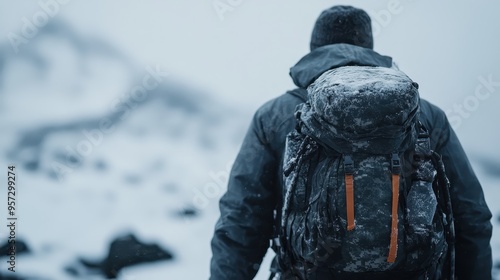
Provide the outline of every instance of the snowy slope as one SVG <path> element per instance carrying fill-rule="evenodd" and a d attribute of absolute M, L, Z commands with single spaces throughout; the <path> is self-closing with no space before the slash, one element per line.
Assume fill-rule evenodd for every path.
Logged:
<path fill-rule="evenodd" d="M 3 130 L 7 136 L 0 141 L 2 167 L 8 162 L 17 164 L 19 176 L 18 207 L 18 237 L 28 243 L 33 254 L 19 256 L 19 275 L 38 276 L 47 279 L 70 279 L 64 268 L 73 265 L 78 257 L 100 259 L 106 255 L 109 242 L 118 235 L 129 232 L 133 233 L 146 242 L 156 242 L 174 253 L 174 260 L 161 262 L 123 270 L 120 279 L 164 279 L 165 274 L 170 279 L 199 279 L 206 278 L 210 256 L 209 243 L 217 214 L 217 200 L 223 192 L 226 174 L 245 130 L 248 116 L 221 102 L 167 78 L 149 92 L 145 98 L 137 102 L 129 92 L 149 71 L 136 71 L 121 57 L 102 52 L 97 43 L 77 37 L 68 39 L 61 30 L 60 22 L 40 33 L 29 49 L 30 54 L 9 57 L 0 75 L 10 83 L 4 85 L 2 91 L 4 110 L 0 111 Z M 67 56 L 45 52 L 45 46 L 56 47 L 63 43 L 61 50 L 72 54 Z M 101 120 L 109 120 L 114 130 L 102 130 Z M 116 101 L 120 104 L 131 104 L 127 110 L 112 106 Z M 182 215 L 184 211 L 194 212 L 194 215 Z M 6 235 L 2 230 L 0 238 L 5 241 Z M 206 186 L 214 183 L 218 186 L 214 189 Z M 76 69 L 73 74 L 67 69 Z M 7 218 L 2 210 L 2 219 Z"/>

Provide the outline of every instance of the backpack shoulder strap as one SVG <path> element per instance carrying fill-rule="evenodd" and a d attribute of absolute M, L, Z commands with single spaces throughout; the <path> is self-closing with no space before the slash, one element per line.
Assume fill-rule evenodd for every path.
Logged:
<path fill-rule="evenodd" d="M 448 245 L 447 260 L 446 262 L 448 266 L 448 279 L 455 279 L 454 275 L 455 273 L 455 232 L 453 212 L 451 200 L 450 189 L 450 184 L 445 172 L 445 168 L 442 160 L 441 155 L 433 151 L 432 154 L 432 160 L 437 172 L 436 180 L 435 184 L 438 191 L 440 192 L 438 197 L 438 201 L 445 214 L 445 222 L 446 220 L 445 230 L 446 240 Z"/>
<path fill-rule="evenodd" d="M 448 245 L 447 260 L 446 262 L 448 267 L 447 275 L 448 279 L 454 279 L 455 269 L 455 233 L 453 213 L 450 191 L 450 184 L 445 171 L 445 167 L 441 157 L 439 154 L 432 150 L 430 143 L 430 135 L 424 125 L 419 121 L 417 125 L 419 133 L 415 151 L 417 156 L 430 158 L 436 171 L 436 175 L 434 183 L 434 188 L 437 195 L 438 204 L 445 215 L 445 228 L 446 240 Z"/>
<path fill-rule="evenodd" d="M 445 215 L 445 223 L 446 221 L 445 230 L 446 240 L 448 245 L 447 260 L 446 262 L 448 267 L 447 275 L 448 279 L 454 279 L 455 269 L 455 232 L 453 212 L 450 191 L 450 183 L 446 174 L 444 164 L 440 155 L 431 149 L 430 144 L 430 137 L 428 131 L 420 121 L 419 124 L 419 142 L 417 145 L 417 149 L 427 152 L 430 151 L 429 155 L 436 171 L 436 178 L 434 183 L 436 192 L 438 193 L 437 197 L 440 207 Z"/>
<path fill-rule="evenodd" d="M 432 153 L 432 151 L 430 143 L 430 137 L 427 129 L 419 120 L 417 123 L 417 128 L 418 134 L 416 146 L 416 154 L 419 156 L 427 157 L 431 157 Z"/>

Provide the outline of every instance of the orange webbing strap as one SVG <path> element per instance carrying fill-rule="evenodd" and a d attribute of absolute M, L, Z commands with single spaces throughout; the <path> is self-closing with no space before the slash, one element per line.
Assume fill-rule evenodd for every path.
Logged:
<path fill-rule="evenodd" d="M 353 182 L 354 184 L 353 174 L 345 174 L 346 196 L 347 219 L 347 230 L 352 230 L 355 228 L 354 215 L 354 189 Z"/>
<path fill-rule="evenodd" d="M 399 187 L 399 174 L 392 174 L 392 215 L 391 236 L 390 241 L 389 254 L 387 260 L 390 263 L 394 263 L 397 255 L 397 250 L 398 228 L 398 209 Z"/>

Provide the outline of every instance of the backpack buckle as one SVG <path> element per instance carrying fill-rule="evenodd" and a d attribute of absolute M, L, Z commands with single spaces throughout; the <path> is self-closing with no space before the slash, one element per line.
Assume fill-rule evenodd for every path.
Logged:
<path fill-rule="evenodd" d="M 344 162 L 343 160 L 344 170 L 345 174 L 349 174 L 350 175 L 354 173 L 354 163 L 352 157 L 349 155 L 344 155 Z"/>
<path fill-rule="evenodd" d="M 397 153 L 393 153 L 392 155 L 391 162 L 391 169 L 393 174 L 400 174 L 401 172 L 401 166 L 400 159 Z"/>

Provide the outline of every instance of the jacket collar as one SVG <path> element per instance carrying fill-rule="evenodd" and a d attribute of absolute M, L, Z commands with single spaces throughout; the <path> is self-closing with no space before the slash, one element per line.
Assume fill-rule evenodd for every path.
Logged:
<path fill-rule="evenodd" d="M 348 44 L 334 44 L 332 45 L 327 45 L 314 50 L 305 56 L 294 66 L 290 70 L 290 75 L 296 85 L 300 88 L 306 88 L 325 72 L 331 69 L 343 66 L 377 66 L 390 68 L 392 65 L 392 57 L 381 55 L 370 49 Z"/>

